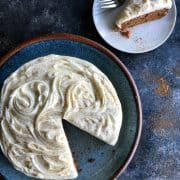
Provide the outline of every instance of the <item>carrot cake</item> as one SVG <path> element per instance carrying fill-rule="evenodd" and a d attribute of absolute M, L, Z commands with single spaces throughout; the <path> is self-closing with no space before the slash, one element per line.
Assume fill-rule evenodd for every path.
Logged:
<path fill-rule="evenodd" d="M 73 159 L 72 154 L 63 127 L 62 120 L 65 120 L 77 127 L 103 141 L 111 145 L 115 145 L 118 139 L 122 121 L 122 113 L 120 101 L 112 84 L 108 78 L 96 67 L 87 61 L 72 57 L 55 55 L 49 55 L 47 56 L 38 58 L 25 64 L 6 79 L 1 92 L 0 113 L 0 146 L 3 152 L 16 169 L 29 176 L 42 179 L 72 179 L 77 177 L 78 175 Z"/>
<path fill-rule="evenodd" d="M 129 28 L 137 25 L 140 24 L 160 18 L 166 15 L 167 15 L 168 11 L 172 6 L 172 1 L 170 0 L 128 0 L 119 14 L 116 21 L 116 26 L 117 30 L 121 31 L 125 31 Z"/>

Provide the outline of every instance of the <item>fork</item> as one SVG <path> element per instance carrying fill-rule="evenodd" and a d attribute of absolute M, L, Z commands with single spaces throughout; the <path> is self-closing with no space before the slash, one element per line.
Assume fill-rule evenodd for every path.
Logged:
<path fill-rule="evenodd" d="M 101 8 L 103 9 L 107 9 L 114 8 L 118 7 L 123 4 L 124 0 L 99 0 Z"/>

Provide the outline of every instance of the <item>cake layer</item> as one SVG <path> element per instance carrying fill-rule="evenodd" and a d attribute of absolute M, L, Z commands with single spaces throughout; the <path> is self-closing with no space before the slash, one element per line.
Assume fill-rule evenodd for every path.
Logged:
<path fill-rule="evenodd" d="M 167 15 L 168 11 L 168 9 L 161 9 L 163 10 L 159 10 L 143 15 L 138 17 L 130 20 L 123 23 L 122 23 L 121 28 L 118 29 L 123 31 L 129 28 L 143 23 L 154 20 L 159 19 Z"/>

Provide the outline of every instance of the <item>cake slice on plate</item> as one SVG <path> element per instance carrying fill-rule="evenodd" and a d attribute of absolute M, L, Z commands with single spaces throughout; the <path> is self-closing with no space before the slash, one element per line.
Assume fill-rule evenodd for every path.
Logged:
<path fill-rule="evenodd" d="M 172 7 L 172 1 L 170 0 L 128 0 L 121 12 L 118 15 L 116 22 L 116 29 L 121 32 L 129 30 L 128 29 L 128 28 L 150 21 L 161 18 L 162 17 L 167 15 L 168 14 L 168 10 Z"/>

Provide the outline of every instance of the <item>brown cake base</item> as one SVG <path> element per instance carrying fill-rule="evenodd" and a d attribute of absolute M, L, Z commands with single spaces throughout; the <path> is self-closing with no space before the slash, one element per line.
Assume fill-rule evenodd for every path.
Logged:
<path fill-rule="evenodd" d="M 159 10 L 146 14 L 133 19 L 126 22 L 121 25 L 121 28 L 117 27 L 118 28 L 114 30 L 119 31 L 121 32 L 122 30 L 122 32 L 127 30 L 129 28 L 137 25 L 142 24 L 146 22 L 151 21 L 157 19 L 159 19 L 167 15 L 168 13 L 168 9 L 161 9 L 163 10 Z"/>

